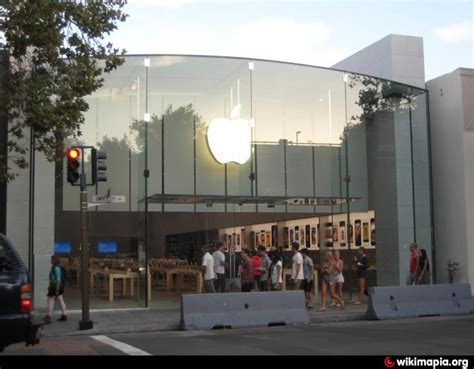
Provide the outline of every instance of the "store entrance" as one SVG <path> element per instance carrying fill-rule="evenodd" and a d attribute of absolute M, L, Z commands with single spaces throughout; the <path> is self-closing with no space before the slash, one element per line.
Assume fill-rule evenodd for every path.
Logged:
<path fill-rule="evenodd" d="M 351 213 L 351 226 L 346 227 L 346 214 L 339 214 L 323 215 L 298 219 L 289 219 L 275 222 L 252 224 L 236 224 L 229 227 L 198 232 L 172 234 L 166 236 L 164 259 L 185 261 L 190 265 L 200 266 L 201 253 L 200 246 L 209 245 L 212 253 L 218 243 L 222 241 L 225 245 L 225 252 L 228 268 L 227 273 L 227 290 L 231 291 L 231 286 L 236 286 L 238 292 L 239 286 L 238 278 L 232 274 L 232 269 L 237 270 L 240 260 L 240 253 L 243 248 L 248 248 L 251 252 L 256 249 L 258 245 L 264 245 L 268 251 L 273 248 L 280 248 L 284 257 L 285 276 L 289 277 L 291 273 L 291 260 L 292 256 L 290 246 L 293 242 L 299 242 L 301 249 L 306 248 L 318 271 L 323 261 L 325 251 L 337 251 L 344 264 L 345 283 L 344 290 L 348 296 L 357 289 L 356 280 L 353 259 L 360 247 L 364 247 L 369 258 L 370 266 L 368 273 L 369 285 L 376 285 L 376 252 L 375 215 L 373 211 L 363 213 Z M 235 248 L 235 255 L 233 259 L 237 261 L 237 267 L 231 268 L 231 251 Z M 349 250 L 349 236 L 351 245 Z M 279 237 L 284 239 L 279 242 Z"/>
<path fill-rule="evenodd" d="M 344 293 L 350 300 L 357 287 L 353 258 L 360 247 L 366 247 L 371 265 L 369 271 L 369 285 L 376 285 L 375 252 L 375 211 L 348 213 L 343 211 L 347 202 L 346 198 L 317 198 L 261 197 L 257 198 L 229 197 L 224 198 L 205 196 L 168 196 L 159 196 L 159 201 L 168 201 L 173 204 L 207 204 L 206 208 L 227 202 L 227 212 L 169 213 L 149 213 L 149 225 L 155 229 L 160 229 L 164 234 L 149 237 L 149 266 L 151 289 L 151 303 L 179 297 L 182 293 L 202 293 L 202 246 L 208 245 L 211 255 L 221 241 L 224 245 L 224 252 L 226 260 L 226 291 L 233 292 L 240 291 L 241 287 L 238 271 L 241 260 L 240 254 L 243 249 L 255 250 L 258 245 L 264 245 L 267 251 L 273 248 L 280 249 L 284 260 L 284 273 L 287 278 L 291 275 L 291 242 L 299 242 L 301 249 L 306 248 L 315 265 L 318 277 L 324 255 L 328 251 L 338 251 L 344 263 Z M 250 206 L 257 211 L 249 212 L 240 209 Z M 320 289 L 320 278 L 314 278 L 318 281 L 316 292 Z M 285 283 L 285 288 L 290 288 L 289 283 Z M 350 202 L 357 201 L 353 197 Z M 161 246 L 159 238 L 163 238 Z"/>

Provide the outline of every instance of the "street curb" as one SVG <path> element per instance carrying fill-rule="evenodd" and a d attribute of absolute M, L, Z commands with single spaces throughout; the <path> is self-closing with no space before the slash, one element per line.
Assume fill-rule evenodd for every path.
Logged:
<path fill-rule="evenodd" d="M 363 321 L 367 320 L 365 311 L 364 313 L 357 313 L 341 315 L 331 315 L 323 316 L 325 315 L 313 317 L 310 318 L 311 324 L 334 323 L 340 322 L 359 321 Z"/>
<path fill-rule="evenodd" d="M 151 324 L 112 327 L 106 327 L 102 328 L 99 326 L 89 330 L 80 330 L 64 332 L 43 332 L 43 337 L 51 337 L 74 336 L 86 336 L 99 335 L 110 334 L 133 333 L 158 332 L 165 331 L 179 331 L 179 324 L 173 323 L 174 324 L 159 325 L 155 325 Z"/>
<path fill-rule="evenodd" d="M 108 334 L 139 333 L 153 332 L 182 331 L 179 323 L 159 324 L 142 323 L 141 324 L 107 327 L 101 327 L 100 324 L 96 324 L 94 328 L 90 330 L 82 330 L 84 331 L 77 330 L 65 332 L 43 332 L 44 337 L 75 336 L 84 336 Z M 312 325 L 327 323 L 331 323 L 355 321 L 362 321 L 366 320 L 366 313 L 353 313 L 355 314 L 339 315 L 327 315 L 314 317 L 310 317 L 309 324 Z"/>

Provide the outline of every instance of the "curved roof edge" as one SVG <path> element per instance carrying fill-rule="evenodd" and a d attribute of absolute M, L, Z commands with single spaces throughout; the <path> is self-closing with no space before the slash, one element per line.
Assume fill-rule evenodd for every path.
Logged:
<path fill-rule="evenodd" d="M 335 68 L 319 66 L 308 64 L 275 60 L 270 59 L 266 59 L 245 57 L 229 56 L 221 55 L 211 55 L 189 54 L 125 54 L 124 57 L 158 57 L 162 56 L 181 57 L 188 57 L 211 58 L 234 59 L 243 60 L 258 61 L 285 64 L 306 67 L 321 69 L 352 74 L 357 75 L 364 76 L 372 78 L 379 80 L 386 81 L 411 88 L 421 91 L 428 92 L 428 89 L 419 87 L 401 82 L 396 81 L 367 74 L 361 73 Z"/>

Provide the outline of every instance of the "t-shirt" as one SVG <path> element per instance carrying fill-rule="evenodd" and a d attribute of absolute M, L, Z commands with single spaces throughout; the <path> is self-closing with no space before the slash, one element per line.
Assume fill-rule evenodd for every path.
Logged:
<path fill-rule="evenodd" d="M 420 254 L 421 253 L 417 250 L 413 250 L 415 251 L 410 254 L 410 273 L 413 274 L 415 273 L 416 267 L 416 258 L 419 258 Z"/>
<path fill-rule="evenodd" d="M 206 252 L 205 256 L 204 254 L 202 265 L 207 267 L 204 276 L 204 280 L 210 280 L 215 279 L 214 264 L 214 260 L 212 256 L 211 256 L 209 252 Z"/>
<path fill-rule="evenodd" d="M 304 279 L 307 280 L 308 280 L 313 277 L 310 275 L 311 269 L 312 268 L 314 264 L 311 258 L 310 257 L 306 257 L 303 261 L 303 265 Z"/>
<path fill-rule="evenodd" d="M 242 257 L 241 270 L 241 283 L 244 284 L 253 283 L 254 281 L 254 269 L 253 264 L 251 259 L 247 256 L 248 257 Z"/>
<path fill-rule="evenodd" d="M 53 265 L 55 266 L 52 266 L 49 277 L 50 285 L 53 286 L 58 286 L 63 282 L 61 278 L 61 267 L 57 265 Z"/>
<path fill-rule="evenodd" d="M 215 273 L 220 274 L 225 274 L 225 266 L 221 265 L 221 261 L 225 263 L 225 254 L 218 250 L 216 250 L 213 254 L 212 256 L 214 261 L 214 269 Z"/>
<path fill-rule="evenodd" d="M 361 271 L 365 271 L 368 269 L 369 265 L 367 256 L 364 253 L 359 259 L 357 265 L 358 270 Z"/>
<path fill-rule="evenodd" d="M 260 280 L 263 281 L 264 281 L 268 280 L 269 274 L 269 268 L 271 264 L 271 261 L 267 254 L 261 257 L 261 268 L 265 268 L 265 270 L 266 271 L 262 272 Z"/>
<path fill-rule="evenodd" d="M 301 254 L 302 253 L 297 252 L 293 255 L 292 262 L 293 262 L 292 267 L 292 271 L 291 278 L 294 279 L 302 280 L 304 279 L 303 268 L 303 258 Z M 300 265 L 300 267 L 298 275 L 296 275 L 297 265 Z"/>
<path fill-rule="evenodd" d="M 278 261 L 273 267 L 271 271 L 271 276 L 272 284 L 281 283 L 283 283 L 282 276 L 282 261 Z M 280 272 L 278 275 L 278 265 L 280 268 Z"/>
<path fill-rule="evenodd" d="M 254 255 L 251 259 L 254 269 L 254 276 L 257 277 L 261 276 L 262 273 L 261 272 L 259 269 L 261 266 L 261 260 L 260 256 L 256 255 Z"/>

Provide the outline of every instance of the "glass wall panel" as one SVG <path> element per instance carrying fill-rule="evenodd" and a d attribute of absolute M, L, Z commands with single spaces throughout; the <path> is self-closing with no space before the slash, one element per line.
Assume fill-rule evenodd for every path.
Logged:
<path fill-rule="evenodd" d="M 124 66 L 105 76 L 103 86 L 86 99 L 90 109 L 84 113 L 85 122 L 81 130 L 82 134 L 78 142 L 68 142 L 67 144 L 80 144 L 95 147 L 108 153 L 107 168 L 108 182 L 100 182 L 96 187 L 89 190 L 89 201 L 92 201 L 92 196 L 98 194 L 106 194 L 109 189 L 116 195 L 122 195 L 126 197 L 126 202 L 109 205 L 104 205 L 92 210 L 99 211 L 121 211 L 136 210 L 136 202 L 137 188 L 132 163 L 136 158 L 139 149 L 136 143 L 136 131 L 133 126 L 139 114 L 143 111 L 145 88 L 139 83 L 140 79 L 144 80 L 143 58 L 131 57 Z M 77 193 L 77 187 L 63 186 L 63 210 L 77 210 L 79 206 Z M 87 155 L 86 160 L 87 170 L 90 170 L 89 158 Z"/>
<path fill-rule="evenodd" d="M 165 96 L 164 101 L 165 107 L 163 123 L 164 139 L 163 137 L 164 153 L 163 169 L 164 175 L 164 194 L 194 194 L 194 151 L 193 147 L 194 127 L 194 121 L 195 117 L 193 100 L 193 96 Z M 194 207 L 190 205 L 165 205 L 165 211 L 193 211 Z"/>
<path fill-rule="evenodd" d="M 344 126 L 344 93 L 342 73 L 328 70 L 274 62 L 256 61 L 252 76 L 253 97 L 254 101 L 255 137 L 257 141 L 277 142 L 281 139 L 286 139 L 292 143 L 307 144 L 322 143 L 339 145 Z"/>
<path fill-rule="evenodd" d="M 164 166 L 163 163 L 163 129 L 164 107 L 164 97 L 158 93 L 153 91 L 151 87 L 152 81 L 148 75 L 147 81 L 148 85 L 148 92 L 146 96 L 150 121 L 145 123 L 142 116 L 141 124 L 143 125 L 141 133 L 142 140 L 146 135 L 147 148 L 147 167 L 149 175 L 147 179 L 148 192 L 148 196 L 151 196 L 162 193 L 163 182 L 162 178 Z M 162 206 L 161 202 L 151 201 L 148 205 L 148 211 L 162 211 Z M 144 149 L 141 156 L 143 160 L 138 164 L 144 167 L 140 167 L 139 174 L 145 169 L 144 164 Z M 150 58 L 149 74 L 151 74 L 154 58 Z M 146 124 L 146 134 L 144 129 Z"/>
<path fill-rule="evenodd" d="M 143 148 L 139 145 L 137 120 L 143 115 L 145 99 L 145 90 L 144 86 L 145 74 L 142 57 L 129 57 L 124 65 L 111 73 L 104 76 L 104 85 L 86 99 L 90 109 L 84 113 L 85 121 L 82 127 L 82 135 L 76 142 L 66 138 L 66 145 L 92 146 L 107 153 L 107 182 L 100 182 L 94 186 L 88 186 L 89 204 L 88 224 L 89 238 L 90 307 L 95 308 L 143 305 L 145 300 L 144 291 L 140 288 L 144 279 L 144 273 L 140 272 L 144 266 L 144 249 L 139 242 L 141 231 L 136 220 L 136 212 L 139 208 L 138 201 L 144 190 L 144 180 L 138 173 Z M 68 304 L 72 309 L 81 307 L 80 291 L 81 285 L 78 272 L 81 262 L 81 247 L 79 207 L 79 186 L 72 186 L 66 182 L 66 164 L 64 159 L 63 173 L 62 196 L 57 197 L 55 239 L 60 244 L 71 244 L 71 251 L 66 256 L 64 265 L 70 275 L 72 283 L 71 289 L 68 293 Z M 96 195 L 117 195 L 125 197 L 125 202 L 111 203 L 101 203 L 97 206 L 92 206 Z M 90 148 L 84 150 L 84 168 L 88 183 L 92 180 Z M 123 282 L 129 286 L 128 293 L 118 297 L 113 286 Z M 120 282 L 119 272 L 128 277 Z M 112 289 L 107 281 L 112 280 Z M 112 270 L 118 271 L 115 276 Z"/>
<path fill-rule="evenodd" d="M 303 196 L 313 196 L 315 188 L 314 183 L 314 172 L 312 145 L 295 145 L 288 146 L 286 151 L 287 179 L 287 195 L 296 197 Z M 288 206 L 288 212 L 314 212 L 314 207 L 312 206 Z"/>
<path fill-rule="evenodd" d="M 425 249 L 430 261 L 430 265 L 434 265 L 432 260 L 433 252 L 432 227 L 431 218 L 431 195 L 430 176 L 428 124 L 426 112 L 427 106 L 427 94 L 415 90 L 412 95 L 411 101 L 412 109 L 411 115 L 412 125 L 413 174 L 414 186 L 415 225 L 416 241 L 420 249 Z"/>
<path fill-rule="evenodd" d="M 262 143 L 257 145 L 256 164 L 257 162 L 259 196 L 285 196 L 287 192 L 287 179 L 285 158 L 286 156 L 287 144 L 287 140 L 281 140 L 276 143 Z M 270 208 L 266 205 L 262 205 L 258 207 L 260 211 L 276 212 L 281 211 L 286 211 L 286 206 L 275 206 L 275 208 Z M 253 210 L 255 212 L 255 206 Z"/>
<path fill-rule="evenodd" d="M 284 160 L 277 163 L 283 166 L 285 188 L 281 188 L 279 195 L 298 196 L 340 196 L 340 163 L 338 151 L 345 122 L 344 86 L 341 72 L 281 63 L 257 61 L 252 75 L 255 125 L 255 138 L 257 143 L 262 142 L 276 143 L 283 139 L 287 141 Z M 334 146 L 337 153 L 334 161 L 322 162 L 320 167 L 318 157 L 325 148 Z M 313 206 L 289 206 L 286 211 L 295 212 L 311 212 L 315 210 Z M 281 179 L 277 180 L 275 176 L 278 172 L 272 170 L 273 176 L 264 180 L 280 184 Z M 257 174 L 259 185 L 259 195 L 263 166 L 259 164 Z M 328 172 L 322 179 L 321 173 Z"/>
<path fill-rule="evenodd" d="M 193 105 L 194 101 L 192 94 L 188 94 L 185 90 L 181 90 L 177 94 L 174 68 L 183 63 L 183 58 L 179 57 L 151 57 L 148 75 L 148 111 L 151 120 L 148 135 L 148 155 L 150 175 L 149 182 L 149 195 L 165 193 L 172 194 L 193 193 Z M 192 210 L 191 206 L 167 205 L 163 209 L 170 211 Z M 150 206 L 150 211 L 158 211 L 162 209 L 162 205 L 158 203 Z M 178 171 L 176 165 L 177 161 L 181 163 Z"/>
<path fill-rule="evenodd" d="M 425 92 L 410 87 L 374 78 L 320 68 L 266 61 L 212 57 L 168 56 L 152 56 L 148 68 L 144 63 L 145 57 L 127 57 L 125 65 L 105 78 L 105 86 L 88 98 L 89 105 L 81 143 L 97 147 L 108 152 L 108 181 L 90 190 L 90 201 L 95 194 L 125 195 L 126 203 L 102 205 L 91 209 L 91 246 L 100 268 L 110 257 L 97 252 L 99 243 L 116 244 L 118 251 L 111 263 L 134 273 L 135 296 L 118 301 L 122 305 L 143 304 L 148 278 L 145 265 L 156 265 L 162 255 L 186 258 L 189 263 L 199 262 L 200 246 L 224 239 L 232 251 L 262 243 L 268 245 L 288 245 L 291 240 L 298 240 L 320 256 L 319 250 L 329 248 L 343 250 L 342 257 L 349 266 L 353 249 L 362 246 L 368 248 L 372 283 L 382 285 L 403 283 L 407 267 L 408 249 L 403 246 L 415 240 L 427 250 L 431 250 L 431 218 L 426 101 Z M 276 196 L 329 198 L 324 204 L 311 206 L 260 204 L 239 204 L 212 201 L 196 204 L 192 203 L 194 195 L 229 196 Z M 78 189 L 67 184 L 62 187 L 62 201 L 57 221 L 57 237 L 67 234 L 63 221 L 78 215 Z M 174 194 L 189 204 L 162 203 L 161 194 Z M 97 277 L 96 292 L 101 300 L 107 291 L 101 279 Z M 348 220 L 347 207 L 337 202 L 347 196 L 358 199 L 352 202 Z"/>
<path fill-rule="evenodd" d="M 251 127 L 250 79 L 249 64 L 248 60 L 242 59 L 210 58 L 189 58 L 189 67 L 198 76 L 195 83 L 200 83 L 196 87 L 200 92 L 196 99 L 196 104 L 199 115 L 199 123 L 196 130 L 196 193 L 203 195 L 250 195 L 252 182 L 249 177 L 252 165 L 252 159 L 250 155 Z M 231 211 L 229 206 L 215 204 L 211 207 L 201 204 L 197 206 L 197 211 Z M 245 211 L 245 206 L 236 206 L 236 212 Z M 244 149 L 243 156 L 239 153 L 242 147 Z M 239 132 L 244 131 L 243 137 Z"/>
<path fill-rule="evenodd" d="M 349 75 L 346 90 L 348 117 L 347 143 L 348 149 L 348 170 L 350 178 L 350 196 L 362 197 L 351 205 L 351 210 L 360 212 L 375 211 L 375 220 L 377 231 L 377 270 L 378 283 L 382 285 L 404 283 L 408 270 L 408 264 L 404 261 L 409 258 L 408 244 L 417 240 L 416 227 L 416 193 L 419 185 L 421 197 L 426 201 L 420 205 L 420 212 L 430 214 L 429 193 L 421 183 L 426 183 L 429 168 L 427 154 L 426 111 L 417 110 L 414 96 L 422 91 L 407 86 L 364 76 Z M 414 115 L 418 116 L 417 134 L 419 138 L 418 147 L 421 151 L 421 160 L 417 159 L 413 149 L 415 140 Z M 420 179 L 415 179 L 414 172 L 419 167 Z M 429 228 L 430 220 L 424 217 L 424 225 Z M 424 144 L 419 143 L 424 140 Z"/>

